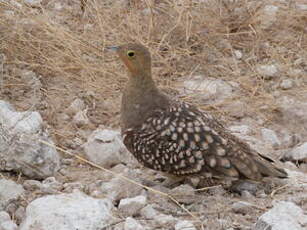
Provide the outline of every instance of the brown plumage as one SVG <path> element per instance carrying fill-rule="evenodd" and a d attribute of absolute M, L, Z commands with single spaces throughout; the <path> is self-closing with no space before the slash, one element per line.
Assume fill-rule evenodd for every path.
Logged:
<path fill-rule="evenodd" d="M 127 148 L 136 158 L 140 163 L 149 168 L 175 175 L 201 175 L 207 173 L 211 173 L 216 176 L 228 176 L 238 178 L 246 178 L 254 180 L 260 180 L 263 176 L 286 177 L 287 173 L 282 169 L 276 167 L 270 159 L 261 155 L 239 139 L 226 130 L 219 122 L 210 115 L 199 110 L 195 107 L 186 103 L 173 100 L 168 97 L 159 91 L 154 82 L 151 75 L 151 57 L 149 52 L 144 46 L 137 44 L 127 44 L 117 47 L 113 47 L 121 59 L 127 67 L 129 71 L 129 80 L 122 97 L 121 118 L 121 125 L 123 140 Z"/>

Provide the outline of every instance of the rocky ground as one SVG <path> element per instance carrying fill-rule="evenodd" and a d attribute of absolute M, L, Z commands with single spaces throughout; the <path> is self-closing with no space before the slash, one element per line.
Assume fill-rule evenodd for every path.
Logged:
<path fill-rule="evenodd" d="M 245 229 L 300 230 L 307 229 L 307 8 L 305 0 L 287 1 L 132 1 L 126 0 L 104 1 L 88 1 L 82 13 L 79 1 L 41 0 L 0 1 L 0 207 L 0 230 L 86 230 L 123 230 L 159 229 L 172 230 L 217 229 L 234 230 Z M 185 183 L 170 188 L 162 185 L 164 176 L 139 165 L 123 145 L 119 132 L 119 113 L 120 91 L 125 82 L 125 71 L 116 59 L 103 51 L 105 45 L 119 44 L 128 41 L 137 41 L 146 44 L 153 54 L 154 75 L 158 83 L 167 93 L 192 103 L 220 118 L 230 130 L 260 152 L 276 160 L 290 174 L 288 179 L 267 178 L 263 183 L 252 184 L 247 182 L 230 188 L 227 181 L 208 180 L 201 186 L 196 186 L 198 178 L 191 178 Z"/>

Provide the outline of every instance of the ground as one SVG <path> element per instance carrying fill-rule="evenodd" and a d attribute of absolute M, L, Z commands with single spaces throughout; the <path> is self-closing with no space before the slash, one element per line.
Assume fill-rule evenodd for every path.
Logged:
<path fill-rule="evenodd" d="M 79 1 L 56 0 L 52 1 L 43 0 L 40 4 L 31 3 L 0 1 L 0 49 L 3 59 L 0 63 L 0 99 L 10 102 L 19 111 L 39 111 L 42 116 L 44 123 L 56 145 L 73 153 L 84 155 L 81 145 L 96 128 L 101 127 L 119 130 L 120 95 L 126 81 L 126 71 L 115 55 L 105 50 L 106 46 L 132 42 L 142 43 L 150 49 L 153 59 L 153 75 L 158 84 L 164 91 L 181 99 L 192 103 L 216 116 L 228 126 L 247 125 L 252 130 L 248 135 L 254 138 L 251 142 L 254 147 L 277 160 L 293 147 L 307 141 L 307 120 L 301 115 L 305 110 L 301 107 L 307 100 L 307 29 L 306 2 L 298 0 L 289 2 L 279 1 L 190 1 L 186 0 L 172 1 L 157 0 L 153 1 L 88 1 L 82 13 Z M 278 181 L 264 194 L 245 196 L 216 187 L 202 191 L 195 191 L 185 206 L 191 213 L 186 212 L 172 202 L 163 202 L 169 198 L 162 197 L 149 199 L 162 213 L 190 220 L 200 229 L 200 225 L 193 216 L 201 219 L 205 229 L 251 229 L 259 216 L 272 206 L 272 200 L 291 200 L 306 194 L 306 187 L 302 186 L 293 187 L 283 186 L 289 182 Z M 77 182 L 88 185 L 98 180 L 109 180 L 111 175 L 74 158 L 73 163 L 66 166 L 64 175 L 58 173 L 55 178 L 62 183 Z M 219 80 L 232 86 L 229 94 L 218 88 L 210 99 L 203 90 L 187 91 L 187 81 L 194 81 L 197 76 L 202 80 L 207 79 Z M 73 122 L 73 113 L 69 113 L 69 107 L 76 98 L 83 100 L 89 122 Z M 238 213 L 233 211 L 232 204 L 240 200 L 245 200 L 254 205 L 248 212 Z M 264 127 L 275 131 L 280 141 L 277 145 L 262 138 L 261 131 Z M 133 168 L 142 172 L 137 175 L 150 178 L 156 174 L 135 163 Z M 307 169 L 305 162 L 299 162 L 297 169 L 294 164 L 280 163 L 284 166 L 304 173 Z M 28 178 L 3 172 L 3 177 L 12 179 L 21 183 Z M 284 98 L 293 99 L 295 108 L 288 108 L 284 103 Z M 299 202 L 301 207 L 307 212 L 307 197 Z M 72 158 L 62 152 L 62 158 Z M 165 226 L 160 229 L 174 229 Z"/>

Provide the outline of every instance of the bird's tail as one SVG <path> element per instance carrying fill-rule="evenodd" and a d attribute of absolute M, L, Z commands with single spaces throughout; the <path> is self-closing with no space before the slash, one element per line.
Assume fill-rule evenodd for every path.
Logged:
<path fill-rule="evenodd" d="M 259 154 L 253 158 L 257 166 L 259 172 L 264 176 L 270 176 L 282 178 L 286 178 L 288 176 L 287 172 L 283 169 L 278 167 L 274 164 L 272 163 L 275 162 L 271 159 L 267 157 L 260 154 Z"/>

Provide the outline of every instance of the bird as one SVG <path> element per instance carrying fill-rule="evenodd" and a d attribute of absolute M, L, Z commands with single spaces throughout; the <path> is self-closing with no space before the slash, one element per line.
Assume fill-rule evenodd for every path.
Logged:
<path fill-rule="evenodd" d="M 259 153 L 226 129 L 222 123 L 208 113 L 199 109 L 193 105 L 166 95 L 158 88 L 152 76 L 151 54 L 147 48 L 141 44 L 135 43 L 122 44 L 124 45 L 108 47 L 108 49 L 115 51 L 128 70 L 128 81 L 122 95 L 120 114 L 121 135 L 125 146 L 142 165 L 148 168 L 178 177 L 210 175 L 220 177 L 226 177 L 259 181 L 268 176 L 283 178 L 287 177 L 286 171 L 276 166 L 270 158 Z"/>

